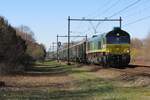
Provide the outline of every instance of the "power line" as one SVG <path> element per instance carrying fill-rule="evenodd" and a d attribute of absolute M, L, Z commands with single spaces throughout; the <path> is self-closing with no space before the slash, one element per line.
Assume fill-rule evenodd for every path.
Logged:
<path fill-rule="evenodd" d="M 139 22 L 150 18 L 150 16 L 146 16 L 146 17 L 141 18 L 134 21 L 126 24 L 122 26 L 125 27 Z"/>
<path fill-rule="evenodd" d="M 93 12 L 89 14 L 84 17 L 82 18 L 84 18 L 94 15 L 94 13 L 95 13 L 102 9 L 102 8 L 106 8 L 104 7 L 99 7 L 98 9 Z M 116 2 L 111 5 L 112 6 L 107 9 L 103 11 L 103 13 L 110 9 L 113 5 L 114 7 L 117 2 Z M 109 5 L 107 4 L 111 2 L 109 0 L 107 1 L 103 4 L 104 6 L 107 5 Z M 82 23 L 81 21 L 76 28 L 77 30 L 79 28 Z M 92 27 L 93 29 L 93 24 Z M 116 0 L 118 1 L 120 0 Z M 95 17 L 94 16 L 94 18 L 95 18 Z M 89 31 L 89 28 L 88 29 Z"/>
<path fill-rule="evenodd" d="M 100 14 L 99 14 L 96 16 L 94 17 L 97 17 L 101 15 L 106 13 L 107 12 L 112 8 L 116 6 L 117 6 L 117 5 L 120 0 L 118 0 L 115 2 L 111 5 L 109 5 L 111 6 L 106 9 Z"/>
<path fill-rule="evenodd" d="M 117 3 L 121 0 L 117 0 L 117 1 L 112 4 L 112 5 L 102 12 L 103 14 L 107 12 L 112 8 L 116 6 L 116 2 Z M 96 25 L 97 26 L 93 28 L 96 33 L 96 31 L 97 29 L 101 22 L 100 22 Z M 99 16 L 102 14 L 98 15 Z M 96 16 L 95 15 L 95 17 L 96 17 Z"/>
<path fill-rule="evenodd" d="M 94 31 L 94 35 L 95 34 L 97 33 L 96 29 L 94 25 L 90 20 L 89 23 L 92 27 Z"/>
<path fill-rule="evenodd" d="M 115 13 L 108 18 L 110 18 L 120 13 L 129 8 L 133 6 L 142 0 L 138 0 L 129 5 L 119 11 Z M 121 0 L 117 0 L 117 1 L 110 6 L 110 7 L 103 11 L 103 13 L 105 13 L 109 11 L 112 7 L 116 6 L 116 2 L 117 3 Z M 96 26 L 94 29 L 94 25 L 91 23 L 89 24 L 91 24 L 93 29 L 96 30 L 101 23 L 100 21 Z M 99 8 L 98 10 L 102 8 L 103 7 Z M 90 16 L 90 15 L 91 14 L 87 15 Z M 82 23 L 81 21 L 80 24 Z M 107 1 L 106 3 L 108 3 Z M 93 14 L 93 13 L 92 12 L 92 14 Z"/>
<path fill-rule="evenodd" d="M 131 4 L 130 4 L 124 8 L 113 14 L 108 18 L 112 18 L 112 17 L 117 15 L 118 14 L 119 14 L 124 11 L 133 6 L 142 0 L 138 0 L 136 1 Z"/>
<path fill-rule="evenodd" d="M 107 18 L 113 18 L 111 17 L 115 16 L 120 13 L 124 11 L 133 6 L 142 0 L 138 0 L 136 1 L 131 4 L 130 4 L 124 8 L 113 14 L 109 17 Z M 96 26 L 96 30 L 98 27 L 101 23 L 100 21 Z"/>
<path fill-rule="evenodd" d="M 110 9 L 116 6 L 116 2 L 117 3 L 117 5 L 120 0 L 118 0 L 114 3 L 107 9 L 102 13 L 104 13 L 108 12 Z M 101 23 L 100 21 L 96 26 L 95 28 L 96 30 Z"/>
<path fill-rule="evenodd" d="M 95 13 L 102 9 L 103 8 L 105 7 L 99 7 L 98 9 L 84 17 L 88 17 L 94 15 L 94 13 Z M 107 1 L 107 2 L 103 4 L 103 6 L 107 5 L 110 1 L 110 0 Z"/>
<path fill-rule="evenodd" d="M 139 9 L 139 10 L 130 14 L 126 16 L 123 17 L 129 17 L 127 18 L 132 17 L 134 16 L 132 15 L 135 15 L 143 13 L 145 13 L 143 12 L 150 8 L 150 6 L 144 8 L 143 9 Z"/>

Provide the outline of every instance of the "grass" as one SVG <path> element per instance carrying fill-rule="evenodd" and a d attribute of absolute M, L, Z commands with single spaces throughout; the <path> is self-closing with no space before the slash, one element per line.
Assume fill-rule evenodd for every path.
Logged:
<path fill-rule="evenodd" d="M 150 87 L 123 87 L 119 87 L 115 85 L 117 84 L 116 80 L 112 80 L 100 78 L 93 72 L 86 68 L 78 67 L 74 65 L 69 66 L 65 64 L 60 64 L 56 62 L 52 61 L 51 62 L 37 63 L 36 62 L 36 66 L 31 69 L 27 74 L 31 73 L 31 77 L 32 76 L 34 72 L 34 76 L 37 75 L 44 77 L 52 78 L 53 76 L 54 80 L 51 82 L 55 84 L 51 85 L 47 85 L 50 83 L 47 84 L 43 81 L 43 85 L 45 83 L 45 86 L 39 87 L 30 87 L 30 84 L 27 88 L 25 87 L 18 88 L 14 87 L 10 87 L 2 88 L 0 90 L 0 100 L 149 100 L 150 98 Z M 61 79 L 62 75 L 64 75 L 64 77 L 68 77 L 64 81 L 66 82 L 60 82 L 60 87 L 57 83 L 57 81 L 55 82 L 53 81 L 58 80 L 59 83 L 59 76 Z M 69 77 L 70 81 L 68 79 Z"/>

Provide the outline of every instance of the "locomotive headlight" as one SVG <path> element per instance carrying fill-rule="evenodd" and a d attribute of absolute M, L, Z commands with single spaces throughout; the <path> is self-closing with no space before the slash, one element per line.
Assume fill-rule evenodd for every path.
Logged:
<path fill-rule="evenodd" d="M 124 49 L 124 53 L 130 53 L 130 50 L 128 49 Z"/>
<path fill-rule="evenodd" d="M 128 49 L 127 52 L 128 53 L 131 51 Z"/>
<path fill-rule="evenodd" d="M 117 36 L 120 36 L 119 32 L 118 34 L 117 32 Z"/>
<path fill-rule="evenodd" d="M 130 53 L 130 50 L 128 49 L 127 48 L 126 53 Z"/>

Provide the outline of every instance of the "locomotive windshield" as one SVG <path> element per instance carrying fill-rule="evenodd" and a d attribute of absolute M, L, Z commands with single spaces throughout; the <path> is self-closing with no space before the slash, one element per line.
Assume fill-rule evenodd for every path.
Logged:
<path fill-rule="evenodd" d="M 130 42 L 130 36 L 128 34 L 122 33 L 111 33 L 113 34 L 109 34 L 107 37 L 107 43 L 110 44 L 129 44 Z"/>
<path fill-rule="evenodd" d="M 109 44 L 129 44 L 130 42 L 130 35 L 126 32 L 122 30 L 119 28 L 113 28 L 115 29 L 111 31 L 106 34 L 106 42 Z"/>
<path fill-rule="evenodd" d="M 129 36 L 111 36 L 107 37 L 107 43 L 110 44 L 126 44 L 130 43 L 130 39 Z"/>

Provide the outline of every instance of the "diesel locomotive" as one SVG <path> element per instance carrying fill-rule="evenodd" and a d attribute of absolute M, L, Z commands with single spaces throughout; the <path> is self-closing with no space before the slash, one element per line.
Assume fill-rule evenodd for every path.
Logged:
<path fill-rule="evenodd" d="M 113 29 L 113 30 L 106 33 L 100 35 L 96 35 L 86 41 L 83 41 L 74 45 L 69 48 L 70 50 L 70 60 L 73 61 L 85 63 L 89 63 L 100 64 L 106 66 L 117 66 L 128 65 L 130 62 L 130 34 L 125 31 L 117 27 Z M 62 60 L 67 60 L 67 54 L 68 48 L 63 48 L 63 49 L 58 51 L 59 59 Z"/>

